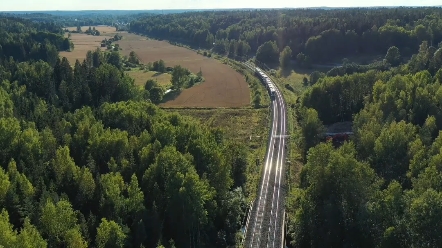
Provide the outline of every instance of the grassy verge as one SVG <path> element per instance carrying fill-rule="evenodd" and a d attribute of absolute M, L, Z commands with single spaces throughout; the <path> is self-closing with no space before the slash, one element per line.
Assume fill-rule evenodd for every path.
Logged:
<path fill-rule="evenodd" d="M 247 174 L 246 193 L 249 201 L 256 196 L 256 190 L 259 184 L 261 166 L 256 166 L 256 159 L 263 161 L 265 154 L 267 144 L 270 119 L 269 112 L 267 108 L 257 109 L 188 109 L 164 109 L 167 111 L 171 111 L 181 113 L 179 114 L 193 117 L 201 122 L 201 123 L 210 127 L 215 127 L 222 128 L 225 134 L 225 138 L 229 140 L 234 140 L 246 145 L 249 150 L 249 165 L 247 169 Z"/>

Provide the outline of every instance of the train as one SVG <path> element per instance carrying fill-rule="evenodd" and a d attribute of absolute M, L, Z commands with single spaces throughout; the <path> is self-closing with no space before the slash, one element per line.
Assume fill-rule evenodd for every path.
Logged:
<path fill-rule="evenodd" d="M 275 98 L 276 92 L 275 87 L 271 81 L 269 77 L 267 77 L 267 76 L 260 68 L 256 67 L 255 70 L 255 72 L 262 82 L 266 87 L 269 92 L 269 94 L 272 100 L 276 99 Z"/>

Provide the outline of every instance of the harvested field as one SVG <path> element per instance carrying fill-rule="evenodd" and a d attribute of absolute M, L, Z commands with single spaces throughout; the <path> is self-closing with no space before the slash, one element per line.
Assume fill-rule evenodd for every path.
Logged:
<path fill-rule="evenodd" d="M 205 57 L 185 48 L 171 45 L 167 42 L 148 39 L 145 37 L 132 34 L 124 34 L 123 39 L 117 42 L 122 49 L 122 54 L 128 56 L 131 51 L 135 51 L 142 63 L 154 62 L 161 59 L 164 60 L 167 66 L 181 65 L 196 74 L 201 70 L 205 79 L 203 83 L 188 89 L 183 90 L 180 95 L 174 99 L 162 104 L 161 107 L 242 107 L 250 104 L 250 90 L 243 76 L 230 67 L 214 59 Z"/>
<path fill-rule="evenodd" d="M 117 32 L 115 27 L 107 26 L 103 26 L 99 25 L 101 26 L 91 26 L 91 28 L 95 27 L 95 29 L 99 31 L 101 34 L 101 36 L 114 36 Z M 68 29 L 70 31 L 76 31 L 77 29 L 77 27 L 69 27 L 65 28 Z M 81 29 L 84 32 L 90 27 L 88 26 L 82 26 Z"/>
<path fill-rule="evenodd" d="M 214 59 L 205 57 L 185 48 L 171 45 L 167 42 L 163 41 L 152 40 L 145 37 L 125 32 L 116 32 L 114 27 L 100 26 L 96 28 L 103 34 L 100 36 L 94 36 L 83 34 L 71 33 L 71 39 L 75 47 L 72 52 L 61 52 L 60 55 L 66 57 L 73 66 L 76 59 L 82 62 L 86 55 L 87 51 L 96 49 L 107 34 L 108 36 L 112 36 L 117 33 L 123 35 L 123 40 L 116 42 L 122 49 L 122 55 L 128 56 L 131 51 L 135 51 L 143 64 L 163 59 L 167 66 L 181 65 L 196 74 L 201 70 L 206 81 L 189 89 L 184 90 L 177 97 L 165 103 L 161 104 L 162 107 L 206 107 L 210 108 L 223 107 L 243 107 L 250 104 L 250 90 L 243 76 L 230 67 Z M 143 75 L 133 72 L 133 76 L 138 83 L 143 84 L 148 79 Z M 76 30 L 76 27 L 69 27 L 68 30 Z M 83 32 L 90 27 L 82 27 Z"/>
<path fill-rule="evenodd" d="M 162 86 L 166 86 L 171 85 L 171 75 L 167 73 L 162 73 L 162 74 L 152 71 L 148 71 L 146 72 L 142 70 L 134 70 L 130 71 L 125 72 L 134 79 L 135 79 L 135 84 L 140 86 L 144 86 L 144 85 L 148 79 L 152 79 L 157 81 L 158 85 Z"/>
<path fill-rule="evenodd" d="M 101 41 L 114 35 L 121 32 L 117 32 L 115 27 L 103 26 L 95 26 L 96 30 L 100 31 L 101 35 L 99 36 L 94 36 L 85 34 L 75 33 L 71 33 L 71 38 L 70 38 L 74 45 L 74 50 L 71 52 L 60 52 L 60 57 L 66 57 L 72 66 L 74 65 L 77 58 L 81 63 L 85 59 L 87 51 L 92 50 L 92 51 L 99 47 L 101 50 L 106 50 L 106 48 L 101 48 Z M 83 32 L 87 30 L 90 26 L 83 26 L 82 29 Z M 72 30 L 76 30 L 76 27 L 68 27 L 65 29 Z M 67 37 L 67 33 L 64 35 Z"/>
<path fill-rule="evenodd" d="M 70 52 L 60 52 L 60 56 L 62 57 L 66 57 L 72 66 L 75 64 L 76 59 L 77 59 L 81 62 L 85 59 L 87 51 L 92 50 L 92 51 L 98 48 L 104 50 L 107 48 L 100 48 L 100 45 L 101 41 L 105 38 L 102 36 L 95 36 L 83 34 L 73 33 L 71 35 L 71 40 L 74 44 L 74 50 Z"/>

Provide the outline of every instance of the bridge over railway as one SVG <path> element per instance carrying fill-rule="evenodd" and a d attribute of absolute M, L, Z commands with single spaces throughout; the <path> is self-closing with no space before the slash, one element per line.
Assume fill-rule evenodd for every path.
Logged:
<path fill-rule="evenodd" d="M 288 137 L 286 128 L 287 124 L 287 113 L 285 103 L 281 93 L 274 83 L 264 71 L 250 63 L 246 63 L 247 67 L 256 72 L 269 91 L 270 95 L 274 95 L 270 106 L 272 118 L 272 122 L 266 155 L 264 160 L 262 177 L 257 197 L 251 206 L 246 223 L 244 247 L 249 248 L 255 248 L 266 247 L 277 248 L 284 247 L 284 199 L 285 193 L 283 188 L 285 177 L 286 142 Z"/>

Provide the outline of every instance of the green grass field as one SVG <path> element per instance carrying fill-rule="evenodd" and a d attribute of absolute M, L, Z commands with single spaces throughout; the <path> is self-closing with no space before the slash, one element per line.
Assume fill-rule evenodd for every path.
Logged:
<path fill-rule="evenodd" d="M 171 75 L 167 73 L 158 73 L 154 71 L 147 71 L 136 69 L 134 69 L 130 71 L 126 71 L 127 74 L 135 80 L 135 84 L 139 86 L 144 86 L 144 85 L 148 79 L 152 79 L 157 81 L 158 85 L 165 87 L 171 86 Z"/>
<path fill-rule="evenodd" d="M 304 77 L 308 79 L 309 79 L 309 73 L 307 72 L 293 71 L 293 69 L 290 73 L 286 73 L 285 75 L 282 73 L 278 73 L 279 75 L 278 77 L 274 77 L 272 78 L 276 79 L 277 83 L 282 91 L 287 102 L 292 102 L 292 100 L 296 101 L 296 98 L 300 96 L 306 87 L 307 87 L 303 82 Z"/>

